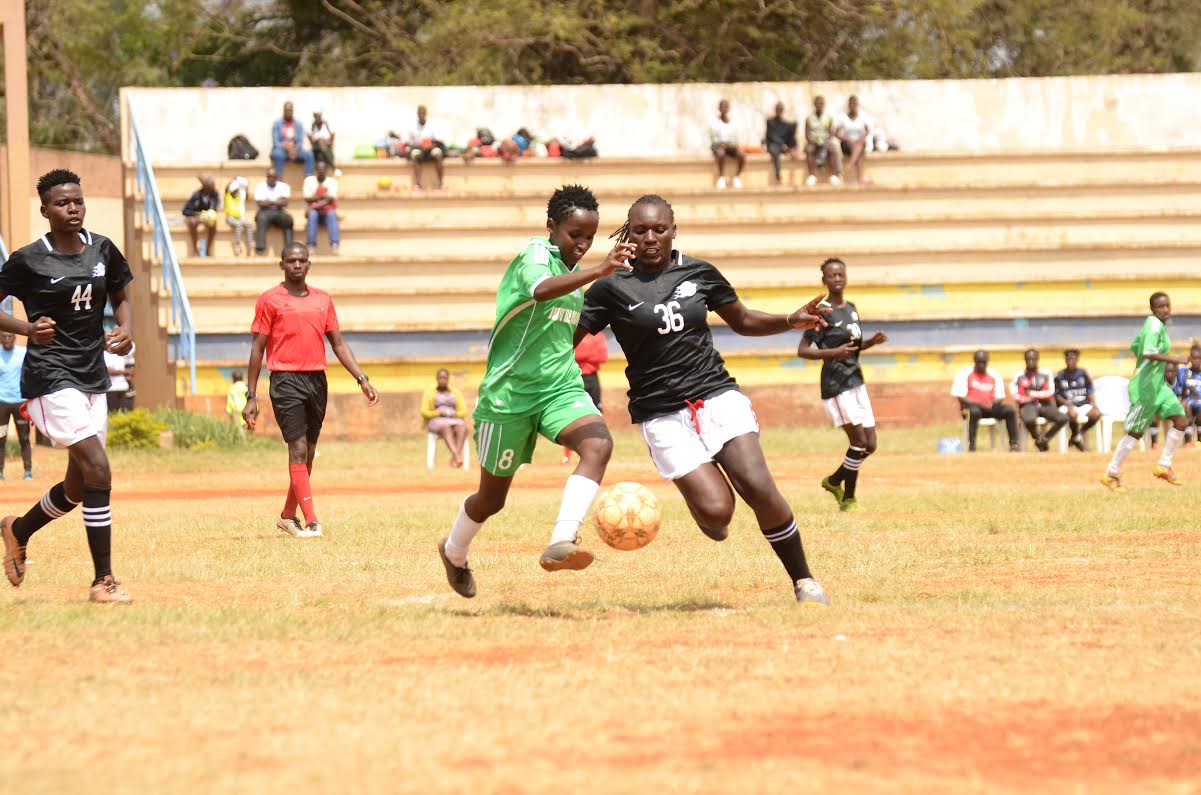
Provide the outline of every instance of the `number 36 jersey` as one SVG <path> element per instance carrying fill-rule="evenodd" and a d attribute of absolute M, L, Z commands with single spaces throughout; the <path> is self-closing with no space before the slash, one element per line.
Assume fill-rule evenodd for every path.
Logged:
<path fill-rule="evenodd" d="M 121 289 L 133 279 L 127 261 L 111 240 L 83 229 L 78 234 L 85 247 L 79 254 L 68 254 L 54 250 L 49 237 L 45 236 L 13 253 L 0 270 L 0 292 L 20 299 L 30 322 L 49 316 L 55 321 L 55 336 L 48 346 L 29 344 L 22 372 L 21 389 L 25 398 L 39 397 L 66 388 L 74 388 L 87 393 L 102 393 L 108 390 L 110 381 L 104 361 L 104 312 L 108 293 Z"/>
<path fill-rule="evenodd" d="M 629 411 L 636 424 L 683 409 L 688 401 L 704 399 L 738 388 L 713 344 L 707 313 L 738 300 L 735 290 L 711 263 L 672 251 L 672 265 L 661 271 L 643 270 L 634 262 L 634 271 L 619 271 L 594 283 L 587 292 L 579 326 L 592 334 L 611 326 L 627 360 Z"/>

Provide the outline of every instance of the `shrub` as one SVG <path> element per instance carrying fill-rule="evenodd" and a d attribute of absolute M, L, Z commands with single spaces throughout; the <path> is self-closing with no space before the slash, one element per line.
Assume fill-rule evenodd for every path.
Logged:
<path fill-rule="evenodd" d="M 107 445 L 116 448 L 159 448 L 161 434 L 168 427 L 147 410 L 139 408 L 128 412 L 120 412 L 110 415 L 108 422 Z"/>
<path fill-rule="evenodd" d="M 222 418 L 206 414 L 200 414 L 184 410 L 170 409 L 157 409 L 153 416 L 173 433 L 175 447 L 194 449 L 210 449 L 216 447 L 230 447 L 243 446 L 247 443 L 234 424 Z"/>

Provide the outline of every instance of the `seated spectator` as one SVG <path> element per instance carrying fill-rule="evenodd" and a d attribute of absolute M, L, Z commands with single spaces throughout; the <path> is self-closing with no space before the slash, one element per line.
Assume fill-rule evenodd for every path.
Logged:
<path fill-rule="evenodd" d="M 266 253 L 267 235 L 270 227 L 280 228 L 283 233 L 283 246 L 286 247 L 293 239 L 293 217 L 285 210 L 290 196 L 290 186 L 279 178 L 279 173 L 274 167 L 267 170 L 265 181 L 258 183 L 254 195 L 257 206 L 255 221 L 255 245 L 256 255 Z"/>
<path fill-rule="evenodd" d="M 848 100 L 847 111 L 839 116 L 834 125 L 834 133 L 839 141 L 842 154 L 846 157 L 845 166 L 849 178 L 853 175 L 856 184 L 864 184 L 864 165 L 868 142 L 871 131 L 869 122 L 859 109 L 858 97 L 853 95 Z"/>
<path fill-rule="evenodd" d="M 335 134 L 324 119 L 323 110 L 315 110 L 313 114 L 313 121 L 308 136 L 315 162 L 324 161 L 331 169 L 335 168 L 334 155 L 334 144 Z"/>
<path fill-rule="evenodd" d="M 459 468 L 463 466 L 462 455 L 468 430 L 464 415 L 468 406 L 461 391 L 449 385 L 449 372 L 444 368 L 436 372 L 436 385 L 425 392 L 422 402 L 421 415 L 427 422 L 427 430 L 442 439 L 451 453 L 450 467 Z"/>
<path fill-rule="evenodd" d="M 105 349 L 103 353 L 104 362 L 110 378 L 110 385 L 107 395 L 107 410 L 109 414 L 121 411 L 129 411 L 133 409 L 131 383 L 134 371 L 134 356 L 135 352 L 133 347 L 127 355 L 116 354 Z"/>
<path fill-rule="evenodd" d="M 413 181 L 414 190 L 422 190 L 422 173 L 424 163 L 433 162 L 436 174 L 435 190 L 441 190 L 443 186 L 444 160 L 446 153 L 446 145 L 440 138 L 433 124 L 428 121 L 427 107 L 421 104 L 417 109 L 417 124 L 407 132 L 405 142 L 408 148 L 408 157 L 412 161 L 414 170 Z"/>
<path fill-rule="evenodd" d="M 1028 349 L 1024 355 L 1026 369 L 1015 377 L 1013 384 L 1015 399 L 1019 406 L 1020 417 L 1038 450 L 1045 452 L 1049 449 L 1049 442 L 1067 421 L 1067 417 L 1059 411 L 1055 399 L 1055 387 L 1049 375 L 1039 369 L 1039 354 L 1035 349 Z M 1037 421 L 1041 417 L 1046 423 L 1046 432 L 1038 426 Z"/>
<path fill-rule="evenodd" d="M 202 227 L 205 231 L 205 241 L 204 256 L 213 256 L 215 236 L 218 219 L 217 209 L 221 206 L 220 198 L 216 191 L 213 177 L 207 173 L 198 176 L 201 188 L 191 194 L 184 206 L 182 211 L 189 234 L 190 250 L 191 256 L 201 256 L 198 241 L 198 234 Z"/>
<path fill-rule="evenodd" d="M 989 355 L 986 351 L 980 350 L 973 355 L 973 366 L 965 368 L 956 375 L 951 388 L 951 395 L 958 399 L 961 410 L 968 419 L 968 452 L 975 452 L 979 420 L 986 418 L 1004 421 L 1008 434 L 1010 451 L 1018 450 L 1014 407 L 1005 404 L 1005 389 L 1003 380 L 995 371 L 988 367 Z"/>
<path fill-rule="evenodd" d="M 298 162 L 303 164 L 305 176 L 312 175 L 314 168 L 314 153 L 304 147 L 305 137 L 303 125 L 293 117 L 293 104 L 287 101 L 283 107 L 283 117 L 274 122 L 272 130 L 272 149 L 270 157 L 277 174 L 282 175 L 287 162 Z"/>
<path fill-rule="evenodd" d="M 1085 451 L 1085 434 L 1101 419 L 1101 413 L 1094 403 L 1094 387 L 1088 372 L 1078 366 L 1079 350 L 1069 349 L 1064 352 L 1065 368 L 1055 375 L 1055 399 L 1059 406 L 1059 411 L 1067 416 L 1071 435 L 1070 444 L 1080 451 Z M 1082 418 L 1087 421 L 1081 426 Z"/>
<path fill-rule="evenodd" d="M 1195 343 L 1190 348 L 1188 367 L 1178 368 L 1178 375 L 1173 389 L 1180 398 L 1190 425 L 1190 431 L 1194 431 L 1201 422 L 1201 344 Z"/>
<path fill-rule="evenodd" d="M 744 187 L 740 177 L 746 163 L 746 156 L 737 143 L 737 135 L 729 115 L 729 102 L 723 98 L 719 103 L 717 116 L 710 121 L 710 133 L 711 149 L 715 162 L 717 173 L 716 188 L 721 189 L 727 188 L 724 173 L 725 162 L 727 157 L 734 159 L 737 168 L 731 184 L 736 190 Z"/>
<path fill-rule="evenodd" d="M 772 159 L 774 179 L 774 184 L 778 185 L 782 183 L 781 172 L 781 155 L 786 154 L 794 157 L 797 146 L 797 123 L 787 121 L 783 116 L 785 107 L 782 102 L 778 102 L 774 109 L 774 115 L 767 119 L 765 134 L 763 142 Z"/>
<path fill-rule="evenodd" d="M 315 166 L 315 174 L 305 178 L 303 185 L 304 198 L 307 204 L 306 233 L 307 244 L 311 251 L 316 249 L 319 226 L 325 226 L 330 244 L 331 253 L 337 254 L 340 246 L 340 234 L 336 200 L 338 188 L 337 179 L 327 176 L 328 164 L 323 161 L 318 161 Z"/>
<path fill-rule="evenodd" d="M 529 148 L 533 136 L 527 128 L 522 127 L 509 138 L 502 141 L 495 147 L 499 155 L 505 162 L 513 162 L 525 155 Z"/>
<path fill-rule="evenodd" d="M 243 237 L 245 245 L 245 252 L 248 257 L 254 248 L 252 238 L 254 226 L 253 222 L 248 219 L 246 208 L 246 202 L 248 190 L 248 180 L 241 176 L 232 178 L 225 189 L 223 204 L 226 220 L 232 232 L 232 249 L 235 256 L 242 254 Z"/>
<path fill-rule="evenodd" d="M 833 137 L 833 120 L 825 110 L 825 97 L 819 96 L 814 99 L 814 111 L 805 121 L 806 159 L 808 174 L 806 181 L 807 186 L 817 185 L 817 169 L 826 165 L 830 174 L 830 185 L 840 185 L 842 172 L 841 153 L 837 140 Z"/>

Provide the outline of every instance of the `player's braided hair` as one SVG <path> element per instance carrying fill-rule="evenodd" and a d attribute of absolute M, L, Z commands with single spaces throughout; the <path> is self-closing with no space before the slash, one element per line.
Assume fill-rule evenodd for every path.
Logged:
<path fill-rule="evenodd" d="M 826 267 L 833 264 L 839 264 L 843 265 L 845 271 L 846 266 L 845 262 L 839 258 L 835 257 L 829 257 L 820 264 L 819 269 L 824 276 Z"/>
<path fill-rule="evenodd" d="M 619 243 L 623 243 L 628 240 L 630 224 L 629 221 L 629 215 L 633 212 L 635 208 L 641 205 L 658 205 L 666 208 L 671 214 L 674 221 L 674 211 L 671 205 L 666 199 L 659 195 L 655 194 L 646 194 L 638 198 L 631 206 L 627 212 L 627 220 L 623 225 L 610 235 L 610 238 L 617 238 Z"/>
<path fill-rule="evenodd" d="M 547 216 L 549 220 L 557 224 L 568 218 L 573 211 L 580 210 L 598 212 L 598 203 L 593 193 L 586 187 L 574 184 L 563 186 L 556 190 L 548 202 L 547 211 Z"/>
<path fill-rule="evenodd" d="M 36 185 L 36 189 L 39 196 L 44 199 L 47 193 L 56 186 L 71 184 L 81 185 L 81 178 L 75 173 L 66 169 L 54 169 L 41 176 Z"/>

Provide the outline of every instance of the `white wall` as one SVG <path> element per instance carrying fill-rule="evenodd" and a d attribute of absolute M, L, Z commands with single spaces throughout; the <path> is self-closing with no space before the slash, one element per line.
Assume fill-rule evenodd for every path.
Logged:
<path fill-rule="evenodd" d="M 294 101 L 298 118 L 308 126 L 313 108 L 323 108 L 336 134 L 337 157 L 349 160 L 356 143 L 372 143 L 390 128 L 402 134 L 424 102 L 450 142 L 463 142 L 484 125 L 501 137 L 525 125 L 538 135 L 569 136 L 595 135 L 602 156 L 674 156 L 708 152 L 707 125 L 721 97 L 731 100 L 732 116 L 747 144 L 760 141 L 765 117 L 777 100 L 785 101 L 790 118 L 808 114 L 812 97 L 822 93 L 833 112 L 841 111 L 849 94 L 858 93 L 863 108 L 909 151 L 969 152 L 982 153 L 1041 149 L 1076 150 L 1191 148 L 1201 146 L 1201 74 L 1177 74 L 959 81 L 874 81 L 855 83 L 776 83 L 478 87 L 122 89 L 123 100 L 132 101 L 144 142 L 153 160 L 186 163 L 208 162 L 225 157 L 226 144 L 233 135 L 243 133 L 267 156 L 271 125 L 286 100 Z"/>

